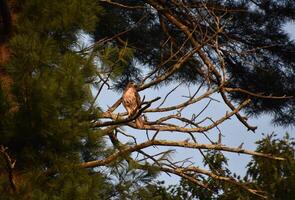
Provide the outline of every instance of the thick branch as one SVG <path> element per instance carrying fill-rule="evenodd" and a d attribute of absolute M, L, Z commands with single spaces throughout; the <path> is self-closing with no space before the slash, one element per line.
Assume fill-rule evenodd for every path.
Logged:
<path fill-rule="evenodd" d="M 151 140 L 146 142 L 123 149 L 119 152 L 113 154 L 106 158 L 102 160 L 98 160 L 82 163 L 80 165 L 85 168 L 92 168 L 94 167 L 107 165 L 113 162 L 120 157 L 124 155 L 127 155 L 135 151 L 136 151 L 152 146 L 170 146 L 187 148 L 198 149 L 204 149 L 217 150 L 231 152 L 236 153 L 245 154 L 267 158 L 277 160 L 286 160 L 283 158 L 279 157 L 253 151 L 239 148 L 234 148 L 225 146 L 218 144 L 201 144 L 186 142 L 169 141 L 163 140 Z"/>

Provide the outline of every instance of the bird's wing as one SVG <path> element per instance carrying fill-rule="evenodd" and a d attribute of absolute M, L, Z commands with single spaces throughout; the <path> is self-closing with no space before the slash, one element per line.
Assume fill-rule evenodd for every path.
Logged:
<path fill-rule="evenodd" d="M 136 103 L 139 108 L 141 104 L 141 99 L 139 94 L 137 90 L 135 88 L 135 94 L 134 94 L 136 99 Z"/>

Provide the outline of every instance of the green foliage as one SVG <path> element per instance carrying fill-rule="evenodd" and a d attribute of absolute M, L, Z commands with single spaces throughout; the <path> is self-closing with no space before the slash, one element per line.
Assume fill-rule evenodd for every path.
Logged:
<path fill-rule="evenodd" d="M 27 184 L 23 183 L 19 189 L 18 193 L 11 195 L 6 191 L 1 191 L 0 198 L 4 200 L 21 199 L 48 200 L 54 199 L 55 200 L 63 200 L 67 199 L 80 200 L 105 200 L 109 199 L 108 195 L 113 193 L 113 188 L 110 182 L 106 181 L 106 177 L 104 177 L 98 173 L 90 172 L 88 170 L 84 170 L 72 168 L 70 168 L 57 175 L 53 177 L 48 177 L 44 176 L 41 172 L 39 174 L 35 172 L 31 173 L 27 173 L 25 178 L 30 180 L 26 180 Z"/>
<path fill-rule="evenodd" d="M 98 6 L 97 1 L 91 0 L 84 1 L 82 0 L 62 0 L 64 1 L 53 0 L 49 2 L 45 2 L 40 0 L 28 0 L 24 1 L 20 1 L 19 3 L 21 7 L 21 14 L 18 20 L 18 26 L 17 26 L 19 33 L 36 33 L 41 35 L 46 38 L 51 37 L 58 41 L 61 47 L 70 47 L 75 42 L 77 38 L 76 34 L 78 30 L 82 30 L 88 32 L 92 32 L 94 29 L 98 19 L 97 16 L 101 14 L 102 12 L 101 8 Z"/>
<path fill-rule="evenodd" d="M 41 187 L 34 188 L 34 191 L 32 199 L 49 199 L 60 200 L 67 199 L 86 200 L 91 199 L 96 200 L 107 199 L 106 195 L 112 192 L 112 185 L 105 181 L 105 177 L 103 177 L 99 174 L 94 173 L 90 173 L 86 170 L 80 171 L 82 170 L 69 169 L 69 171 L 63 173 L 60 177 L 47 180 L 43 180 L 46 184 L 45 188 L 43 184 Z"/>
<path fill-rule="evenodd" d="M 11 121 L 14 123 L 9 138 L 3 141 L 6 146 L 10 147 L 23 169 L 31 165 L 27 164 L 33 162 L 37 165 L 47 167 L 51 165 L 62 157 L 68 157 L 77 161 L 80 159 L 77 153 L 82 146 L 81 139 L 87 137 L 89 128 L 89 114 L 87 110 L 83 108 L 91 99 L 90 87 L 85 84 L 85 80 L 89 77 L 85 77 L 84 69 L 89 67 L 84 58 L 73 52 L 71 47 L 77 40 L 77 32 L 81 29 L 88 31 L 92 31 L 96 22 L 96 17 L 99 10 L 94 1 L 50 1 L 45 3 L 42 1 L 33 0 L 20 3 L 22 11 L 17 26 L 16 34 L 11 40 L 10 45 L 13 56 L 9 64 L 8 69 L 14 82 L 13 87 L 13 92 L 17 102 L 18 110 Z M 88 76 L 92 76 L 95 74 L 88 74 Z"/>
<path fill-rule="evenodd" d="M 89 110 L 88 106 L 92 101 L 90 85 L 85 82 L 95 76 L 96 68 L 86 57 L 75 52 L 75 48 L 79 34 L 82 29 L 85 33 L 94 31 L 95 26 L 101 11 L 95 0 L 51 1 L 27 0 L 18 2 L 21 11 L 18 17 L 15 33 L 10 42 L 10 47 L 12 54 L 10 62 L 6 67 L 13 81 L 12 92 L 17 108 L 15 112 L 10 112 L 11 107 L 9 99 L 0 92 L 1 102 L 0 106 L 1 118 L 6 117 L 0 123 L 0 136 L 1 144 L 9 148 L 10 156 L 17 161 L 15 173 L 20 174 L 19 183 L 23 182 L 27 184 L 20 184 L 19 195 L 25 197 L 35 199 L 98 199 L 108 186 L 104 177 L 89 170 L 79 170 L 75 168 L 78 163 L 98 156 L 98 151 L 102 151 L 104 146 L 103 142 L 98 131 L 92 131 L 90 121 L 96 118 L 98 113 L 93 110 Z M 9 185 L 7 177 L 1 174 L 1 193 L 9 197 L 4 185 Z M 56 172 L 54 176 L 43 174 L 49 169 Z"/>
<path fill-rule="evenodd" d="M 118 79 L 126 67 L 131 64 L 133 50 L 126 46 L 118 47 L 109 43 L 95 47 L 92 53 L 85 52 L 83 45 L 79 44 L 81 33 L 88 34 L 93 32 L 101 14 L 103 12 L 96 0 L 74 0 L 56 1 L 27 0 L 18 2 L 20 11 L 15 29 L 15 33 L 9 43 L 12 56 L 6 68 L 13 81 L 12 92 L 16 106 L 15 111 L 11 112 L 13 105 L 0 87 L 0 138 L 1 144 L 9 148 L 9 155 L 17 161 L 15 173 L 20 175 L 17 177 L 18 191 L 15 195 L 9 188 L 9 179 L 3 166 L 6 166 L 5 160 L 1 159 L 0 188 L 0 199 L 107 199 L 125 194 L 129 187 L 135 187 L 132 180 L 136 179 L 141 184 L 145 184 L 155 177 L 156 173 L 151 170 L 147 172 L 134 170 L 132 163 L 125 169 L 121 168 L 117 173 L 129 180 L 122 183 L 122 179 L 116 186 L 98 171 L 77 168 L 79 163 L 107 156 L 111 151 L 105 148 L 105 144 L 100 130 L 93 130 L 91 121 L 96 120 L 99 113 L 99 109 L 89 108 L 93 101 L 90 84 L 101 71 L 111 72 L 110 79 Z M 114 170 L 121 166 L 119 161 L 114 164 Z M 96 63 L 98 58 L 102 65 L 97 68 Z M 112 178 L 116 177 L 115 173 L 111 173 Z M 123 157 L 128 158 L 129 154 Z"/>
<path fill-rule="evenodd" d="M 127 69 L 132 63 L 133 53 L 133 49 L 127 47 L 127 44 L 123 46 L 120 48 L 109 43 L 109 44 L 106 45 L 99 49 L 99 57 L 101 61 L 101 69 L 105 71 L 109 71 L 112 72 L 110 78 L 114 80 L 118 79 L 121 76 L 125 69 Z"/>
<path fill-rule="evenodd" d="M 258 141 L 257 151 L 283 157 L 287 160 L 283 161 L 277 161 L 254 156 L 247 166 L 247 174 L 242 179 L 241 177 L 231 173 L 226 167 L 226 158 L 220 153 L 212 151 L 207 152 L 204 162 L 205 166 L 210 160 L 211 170 L 223 176 L 234 177 L 239 182 L 252 188 L 263 192 L 262 194 L 267 196 L 269 200 L 279 200 L 294 199 L 295 191 L 295 144 L 294 139 L 287 134 L 282 138 L 277 138 L 275 134 L 271 134 Z M 181 180 L 180 184 L 172 187 L 171 193 L 181 197 L 181 199 L 220 200 L 249 200 L 262 199 L 252 194 L 251 194 L 239 186 L 227 182 L 215 180 L 209 177 L 200 176 L 199 179 L 211 189 L 210 191 L 188 181 L 183 179 Z"/>
<path fill-rule="evenodd" d="M 247 179 L 253 180 L 256 185 L 264 191 L 267 191 L 269 195 L 269 199 L 274 199 L 278 200 L 283 199 L 295 199 L 295 144 L 294 139 L 287 134 L 281 139 L 276 138 L 276 134 L 272 134 L 265 137 L 265 138 L 257 142 L 258 145 L 257 150 L 260 152 L 272 154 L 280 156 L 285 158 L 286 160 L 282 162 L 278 161 L 261 159 L 261 158 L 254 157 L 252 161 L 248 164 Z"/>
<path fill-rule="evenodd" d="M 227 184 L 221 181 L 219 181 L 213 178 L 204 176 L 205 175 L 199 175 L 198 177 L 203 184 L 207 185 L 210 190 L 207 189 L 195 184 L 188 181 L 189 180 L 182 179 L 179 185 L 174 189 L 177 194 L 181 196 L 183 200 L 184 199 L 203 199 L 201 200 L 217 199 L 222 191 L 227 185 Z M 227 159 L 221 152 L 212 150 L 208 150 L 205 155 L 203 161 L 204 166 L 208 167 L 212 172 L 221 176 L 225 176 L 230 174 L 230 170 L 227 169 Z"/>
<path fill-rule="evenodd" d="M 131 199 L 134 200 L 180 200 L 182 199 L 178 196 L 173 195 L 173 193 L 163 185 L 163 182 L 157 182 L 154 184 L 150 183 L 134 192 Z"/>

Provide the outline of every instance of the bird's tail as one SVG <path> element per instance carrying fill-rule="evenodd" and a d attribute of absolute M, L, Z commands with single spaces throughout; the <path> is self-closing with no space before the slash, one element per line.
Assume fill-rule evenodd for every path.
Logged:
<path fill-rule="evenodd" d="M 144 120 L 142 116 L 139 116 L 136 120 L 135 118 L 135 123 L 137 128 L 144 128 Z"/>

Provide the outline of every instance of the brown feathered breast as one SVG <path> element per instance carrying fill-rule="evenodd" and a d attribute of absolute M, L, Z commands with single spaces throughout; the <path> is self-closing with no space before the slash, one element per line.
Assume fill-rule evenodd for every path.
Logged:
<path fill-rule="evenodd" d="M 137 90 L 136 86 L 133 82 L 129 82 L 123 93 L 122 100 L 122 102 L 124 106 L 128 113 L 128 117 L 129 117 L 137 112 L 140 108 L 141 102 L 140 97 Z M 135 121 L 136 125 L 138 128 L 142 128 L 143 126 L 143 121 L 141 117 L 138 117 Z"/>
<path fill-rule="evenodd" d="M 122 99 L 124 107 L 125 107 L 128 113 L 128 116 L 130 116 L 136 112 L 139 108 L 140 104 L 140 97 L 138 93 L 135 85 L 133 84 L 135 83 L 129 83 L 125 89 L 123 95 Z"/>

